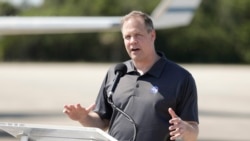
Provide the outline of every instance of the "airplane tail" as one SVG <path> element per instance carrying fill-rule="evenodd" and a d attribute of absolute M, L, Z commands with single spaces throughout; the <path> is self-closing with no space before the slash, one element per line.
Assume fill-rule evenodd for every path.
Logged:
<path fill-rule="evenodd" d="M 154 22 L 155 29 L 173 28 L 176 27 L 184 26 L 190 24 L 194 15 L 195 11 L 199 6 L 201 2 L 201 0 L 162 0 L 154 10 L 151 14 L 152 19 Z"/>

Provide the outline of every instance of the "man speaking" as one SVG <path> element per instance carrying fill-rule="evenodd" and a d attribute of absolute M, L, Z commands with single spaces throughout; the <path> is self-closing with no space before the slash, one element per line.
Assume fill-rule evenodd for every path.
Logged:
<path fill-rule="evenodd" d="M 131 59 L 122 63 L 122 75 L 118 74 L 117 67 L 111 67 L 108 71 L 100 89 L 98 96 L 95 103 L 87 108 L 83 107 L 79 104 L 73 105 L 64 105 L 64 112 L 73 120 L 80 122 L 83 126 L 96 127 L 107 130 L 110 135 L 120 141 L 167 141 L 179 139 L 186 141 L 196 141 L 199 130 L 198 125 L 199 121 L 198 116 L 197 93 L 195 81 L 190 73 L 186 70 L 172 61 L 168 60 L 162 52 L 156 51 L 154 43 L 156 38 L 156 34 L 152 21 L 148 15 L 139 11 L 133 11 L 124 16 L 121 22 L 121 30 L 126 50 Z"/>

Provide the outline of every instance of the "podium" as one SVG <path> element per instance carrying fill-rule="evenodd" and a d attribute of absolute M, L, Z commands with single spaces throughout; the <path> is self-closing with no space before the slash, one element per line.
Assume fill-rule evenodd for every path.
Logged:
<path fill-rule="evenodd" d="M 96 128 L 84 127 L 64 126 L 43 125 L 37 124 L 32 124 L 16 123 L 0 122 L 0 129 L 8 133 L 14 137 L 20 139 L 20 141 L 118 141 L 104 131 L 100 129 Z"/>

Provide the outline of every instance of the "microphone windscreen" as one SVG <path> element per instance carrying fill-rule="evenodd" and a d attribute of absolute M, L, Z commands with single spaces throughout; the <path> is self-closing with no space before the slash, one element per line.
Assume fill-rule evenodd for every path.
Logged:
<path fill-rule="evenodd" d="M 115 74 L 119 73 L 120 77 L 124 76 L 124 75 L 127 71 L 127 66 L 125 64 L 121 63 L 119 64 L 117 64 L 115 68 Z"/>

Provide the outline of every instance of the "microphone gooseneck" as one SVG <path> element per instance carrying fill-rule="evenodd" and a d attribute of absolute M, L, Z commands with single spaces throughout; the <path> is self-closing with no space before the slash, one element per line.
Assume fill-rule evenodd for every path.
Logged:
<path fill-rule="evenodd" d="M 132 117 L 130 116 L 121 109 L 114 104 L 113 101 L 109 100 L 108 101 L 108 102 L 113 108 L 119 112 L 125 117 L 126 117 L 126 119 L 133 125 L 133 129 L 134 133 L 133 131 L 133 136 L 131 141 L 135 141 L 137 134 L 137 129 L 136 124 Z"/>
<path fill-rule="evenodd" d="M 122 63 L 117 65 L 116 66 L 114 70 L 115 74 L 116 75 L 110 92 L 108 92 L 107 97 L 108 95 L 107 101 L 108 99 L 108 102 L 113 108 L 119 112 L 129 120 L 127 121 L 130 121 L 133 126 L 134 131 L 134 135 L 133 136 L 132 141 L 135 141 L 137 133 L 137 129 L 135 121 L 126 113 L 114 104 L 112 97 L 114 93 L 118 83 L 119 83 L 121 77 L 122 77 L 126 74 L 127 70 L 127 68 L 125 64 Z"/>

